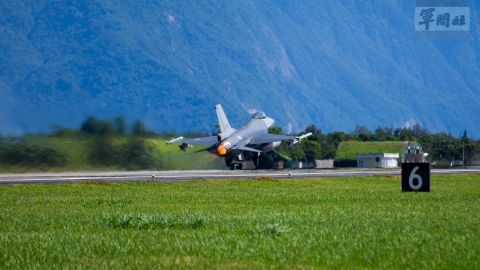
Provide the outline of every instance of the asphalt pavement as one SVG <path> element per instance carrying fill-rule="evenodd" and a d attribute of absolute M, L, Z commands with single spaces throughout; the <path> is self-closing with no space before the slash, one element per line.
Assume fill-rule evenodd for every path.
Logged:
<path fill-rule="evenodd" d="M 173 182 L 206 179 L 254 179 L 263 177 L 280 179 L 289 178 L 313 178 L 362 176 L 383 175 L 400 175 L 400 169 L 318 169 L 300 170 L 295 170 L 238 170 L 234 171 L 228 170 L 176 170 L 154 171 L 123 171 L 101 172 L 83 172 L 61 173 L 22 173 L 0 174 L 0 184 L 26 184 L 39 183 L 43 184 L 64 183 L 93 182 L 119 182 L 142 181 Z M 468 169 L 432 169 L 431 173 L 434 175 L 451 174 L 461 174 L 480 173 L 480 168 L 472 168 Z"/>

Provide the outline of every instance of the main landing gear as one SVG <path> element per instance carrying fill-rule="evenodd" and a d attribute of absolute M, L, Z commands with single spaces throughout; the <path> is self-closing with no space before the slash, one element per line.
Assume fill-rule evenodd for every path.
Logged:
<path fill-rule="evenodd" d="M 243 151 L 239 153 L 230 155 L 226 157 L 225 158 L 226 166 L 230 168 L 232 170 L 252 170 L 257 169 L 260 154 L 259 153 Z"/>

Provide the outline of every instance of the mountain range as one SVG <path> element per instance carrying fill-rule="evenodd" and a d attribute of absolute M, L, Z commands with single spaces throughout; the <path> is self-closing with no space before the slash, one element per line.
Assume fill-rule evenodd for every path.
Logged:
<path fill-rule="evenodd" d="M 471 137 L 480 137 L 480 76 L 479 1 L 470 1 L 470 32 L 462 35 L 432 36 L 415 32 L 414 19 L 415 1 L 374 0 L 369 2 L 349 0 L 322 1 L 248 0 L 216 1 L 18 1 L 0 2 L 0 132 L 7 134 L 48 131 L 55 124 L 78 128 L 82 120 L 91 115 L 104 118 L 125 115 L 130 121 L 139 118 L 156 131 L 189 131 L 212 132 L 215 122 L 214 105 L 221 102 L 233 126 L 241 126 L 252 112 L 259 110 L 274 118 L 286 132 L 300 131 L 311 123 L 325 131 L 339 130 L 352 131 L 359 124 L 373 129 L 379 126 L 397 127 L 419 124 L 432 131 L 445 131 L 458 136 L 466 129 Z"/>

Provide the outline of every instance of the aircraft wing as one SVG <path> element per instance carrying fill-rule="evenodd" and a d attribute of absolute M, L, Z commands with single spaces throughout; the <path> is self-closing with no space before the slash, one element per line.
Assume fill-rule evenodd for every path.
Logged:
<path fill-rule="evenodd" d="M 290 140 L 294 141 L 298 138 L 294 136 L 282 135 L 270 134 L 266 133 L 268 134 L 264 134 L 251 138 L 249 144 L 261 144 L 266 143 L 277 142 L 281 141 Z"/>
<path fill-rule="evenodd" d="M 202 137 L 190 139 L 186 139 L 186 140 L 181 137 L 170 140 L 165 143 L 169 144 L 180 144 L 195 145 L 210 146 L 218 142 L 218 137 L 216 136 L 210 136 L 208 137 Z"/>

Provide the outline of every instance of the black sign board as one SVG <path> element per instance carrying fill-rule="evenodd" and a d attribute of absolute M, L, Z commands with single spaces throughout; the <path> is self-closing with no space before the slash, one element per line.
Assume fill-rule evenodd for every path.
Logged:
<path fill-rule="evenodd" d="M 405 192 L 413 191 L 422 192 L 430 192 L 430 163 L 402 163 L 402 191 Z"/>

